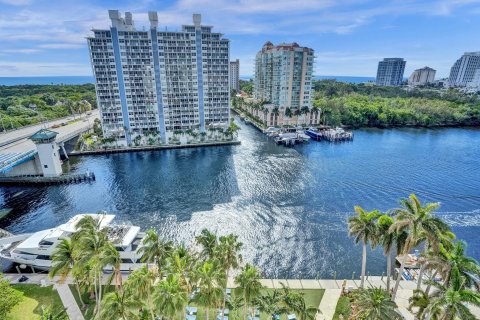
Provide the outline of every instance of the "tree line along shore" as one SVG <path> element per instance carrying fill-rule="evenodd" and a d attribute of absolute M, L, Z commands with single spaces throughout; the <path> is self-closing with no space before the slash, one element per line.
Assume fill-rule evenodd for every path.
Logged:
<path fill-rule="evenodd" d="M 381 87 L 370 84 L 359 84 L 340 82 L 333 80 L 318 80 L 313 83 L 314 94 L 312 110 L 321 114 L 322 124 L 330 126 L 346 126 L 354 128 L 371 127 L 389 128 L 394 127 L 432 127 L 455 126 L 480 126 L 480 96 L 473 94 L 467 94 L 454 89 L 444 89 L 433 87 L 414 88 L 396 87 Z M 97 108 L 94 84 L 82 85 L 32 85 L 0 86 L 0 132 L 80 113 Z M 253 81 L 240 80 L 240 89 L 248 95 L 253 95 L 254 86 Z"/>

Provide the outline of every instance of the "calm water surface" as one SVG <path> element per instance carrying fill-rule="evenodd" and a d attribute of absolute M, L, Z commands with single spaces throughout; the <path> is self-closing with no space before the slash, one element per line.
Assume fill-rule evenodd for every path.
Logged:
<path fill-rule="evenodd" d="M 75 214 L 103 210 L 116 214 L 118 219 L 127 220 L 143 228 L 156 227 L 166 238 L 189 245 L 202 228 L 211 228 L 220 234 L 237 233 L 244 244 L 244 259 L 259 266 L 267 277 L 331 277 L 335 270 L 339 277 L 349 277 L 353 271 L 360 272 L 361 250 L 347 235 L 346 220 L 357 204 L 368 210 L 376 209 L 386 210 L 397 206 L 400 198 L 414 192 L 424 201 L 440 201 L 442 205 L 440 214 L 450 223 L 459 237 L 469 242 L 469 254 L 480 260 L 480 129 L 451 129 L 431 130 L 415 129 L 381 130 L 356 130 L 354 142 L 335 144 L 313 142 L 292 148 L 278 146 L 253 128 L 242 123 L 239 136 L 243 145 L 236 146 L 134 153 L 75 158 L 65 165 L 74 171 L 93 170 L 98 180 L 90 184 L 65 185 L 36 188 L 0 188 L 0 204 L 3 209 L 12 208 L 11 213 L 0 222 L 0 227 L 13 232 L 35 231 L 59 225 Z M 369 253 L 367 268 L 371 274 L 381 274 L 386 264 L 380 250 Z"/>

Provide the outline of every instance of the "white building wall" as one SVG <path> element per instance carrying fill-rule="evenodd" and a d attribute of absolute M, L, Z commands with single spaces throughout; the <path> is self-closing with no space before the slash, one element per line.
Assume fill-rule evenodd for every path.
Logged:
<path fill-rule="evenodd" d="M 429 84 L 434 82 L 435 75 L 437 70 L 427 67 L 424 68 L 415 70 L 409 78 L 408 83 L 409 85 L 413 85 L 413 86 Z"/>
<path fill-rule="evenodd" d="M 462 57 L 455 62 L 451 69 L 449 79 L 449 86 L 458 86 L 463 87 L 473 80 L 474 75 L 476 70 L 480 68 L 480 52 L 466 52 Z"/>
<path fill-rule="evenodd" d="M 151 31 L 139 31 L 135 29 L 131 14 L 126 13 L 124 18 L 115 10 L 110 10 L 109 14 L 112 21 L 112 30 L 93 30 L 94 34 L 88 41 L 93 72 L 96 79 L 97 98 L 105 135 L 119 138 L 123 144 L 152 132 L 159 134 L 164 125 L 165 137 L 160 137 L 165 143 L 176 131 L 199 130 L 202 125 L 215 124 L 229 125 L 229 40 L 224 38 L 222 34 L 212 32 L 212 27 L 200 25 L 201 19 L 200 15 L 194 15 L 198 25 L 182 26 L 182 30 L 177 32 L 156 30 L 158 19 L 155 12 L 149 12 Z M 119 59 L 115 55 L 115 27 L 117 31 Z M 155 35 L 158 51 L 154 51 L 152 43 Z M 159 78 L 157 80 L 155 69 L 158 57 Z M 199 66 L 197 59 L 197 48 L 201 53 Z M 200 38 L 196 39 L 198 30 Z M 201 71 L 201 82 L 198 75 Z M 198 88 L 202 88 L 201 95 Z"/>
<path fill-rule="evenodd" d="M 38 156 L 41 166 L 42 171 L 44 176 L 48 177 L 49 176 L 58 176 L 62 174 L 62 170 L 60 157 L 59 152 L 59 147 L 54 140 L 50 143 L 37 143 L 36 146 L 38 152 Z"/>

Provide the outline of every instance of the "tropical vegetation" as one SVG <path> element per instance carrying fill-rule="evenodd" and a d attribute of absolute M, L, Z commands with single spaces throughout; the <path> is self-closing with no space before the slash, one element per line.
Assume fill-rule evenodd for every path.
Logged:
<path fill-rule="evenodd" d="M 354 127 L 390 127 L 413 126 L 431 127 L 440 126 L 480 126 L 480 96 L 462 93 L 455 89 L 443 90 L 428 88 L 407 89 L 400 87 L 381 87 L 368 84 L 358 84 L 339 82 L 332 80 L 320 80 L 313 83 L 314 95 L 313 106 L 321 110 L 321 117 L 323 124 L 334 126 L 342 125 Z"/>
<path fill-rule="evenodd" d="M 6 86 L 0 86 L 0 131 L 15 129 L 21 127 L 59 118 L 81 113 L 97 108 L 95 89 L 93 84 L 87 84 L 83 85 L 28 85 Z"/>
<path fill-rule="evenodd" d="M 269 312 L 258 298 L 266 292 L 260 281 L 261 272 L 250 264 L 243 265 L 241 253 L 242 244 L 234 234 L 218 236 L 205 228 L 196 238 L 196 247 L 190 248 L 164 240 L 155 230 L 148 230 L 139 249 L 143 266 L 130 273 L 127 280 L 123 280 L 120 271 L 120 255 L 108 236 L 108 227 L 102 227 L 100 214 L 99 220 L 87 215 L 77 223 L 77 230 L 69 240 L 63 240 L 52 255 L 53 267 L 50 272 L 51 277 L 59 275 L 61 281 L 69 275 L 73 280 L 74 293 L 82 309 L 88 310 L 88 319 L 186 319 L 186 306 L 196 306 L 201 309 L 207 320 L 223 316 L 226 309 L 244 319 L 254 317 L 257 311 Z M 303 293 L 285 288 L 281 293 L 274 293 L 281 297 L 275 312 L 276 317 L 288 313 L 295 313 L 299 320 L 312 320 L 317 311 L 316 306 L 309 306 Z M 234 271 L 235 290 L 228 289 L 227 283 Z M 107 277 L 103 274 L 105 269 L 112 270 L 111 275 Z M 93 309 L 84 305 L 94 303 Z"/>
<path fill-rule="evenodd" d="M 412 194 L 406 199 L 402 199 L 399 207 L 382 214 L 377 210 L 368 212 L 359 207 L 355 207 L 356 215 L 348 218 L 349 234 L 355 238 L 355 243 L 362 243 L 363 251 L 361 283 L 360 289 L 346 294 L 340 301 L 336 311 L 337 317 L 341 315 L 350 319 L 402 319 L 396 310 L 395 300 L 401 279 L 406 267 L 407 255 L 414 249 L 419 251 L 418 261 L 420 268 L 416 281 L 417 287 L 410 301 L 410 308 L 418 319 L 437 319 L 442 320 L 475 319 L 468 306 L 480 306 L 480 267 L 477 261 L 466 255 L 466 244 L 462 241 L 457 241 L 450 227 L 434 213 L 439 207 L 439 203 L 430 203 L 422 204 L 416 195 Z M 368 243 L 373 247 L 381 246 L 387 259 L 387 290 L 380 288 L 364 288 L 366 261 L 366 247 Z M 398 253 L 401 263 L 394 287 L 390 286 L 391 274 L 391 257 L 393 249 Z"/>

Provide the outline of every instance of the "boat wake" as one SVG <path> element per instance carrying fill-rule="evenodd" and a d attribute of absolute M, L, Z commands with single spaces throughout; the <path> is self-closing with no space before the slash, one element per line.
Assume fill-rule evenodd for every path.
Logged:
<path fill-rule="evenodd" d="M 456 227 L 467 227 L 480 226 L 480 209 L 466 212 L 440 212 L 436 214 L 441 217 L 445 222 L 451 226 Z"/>

